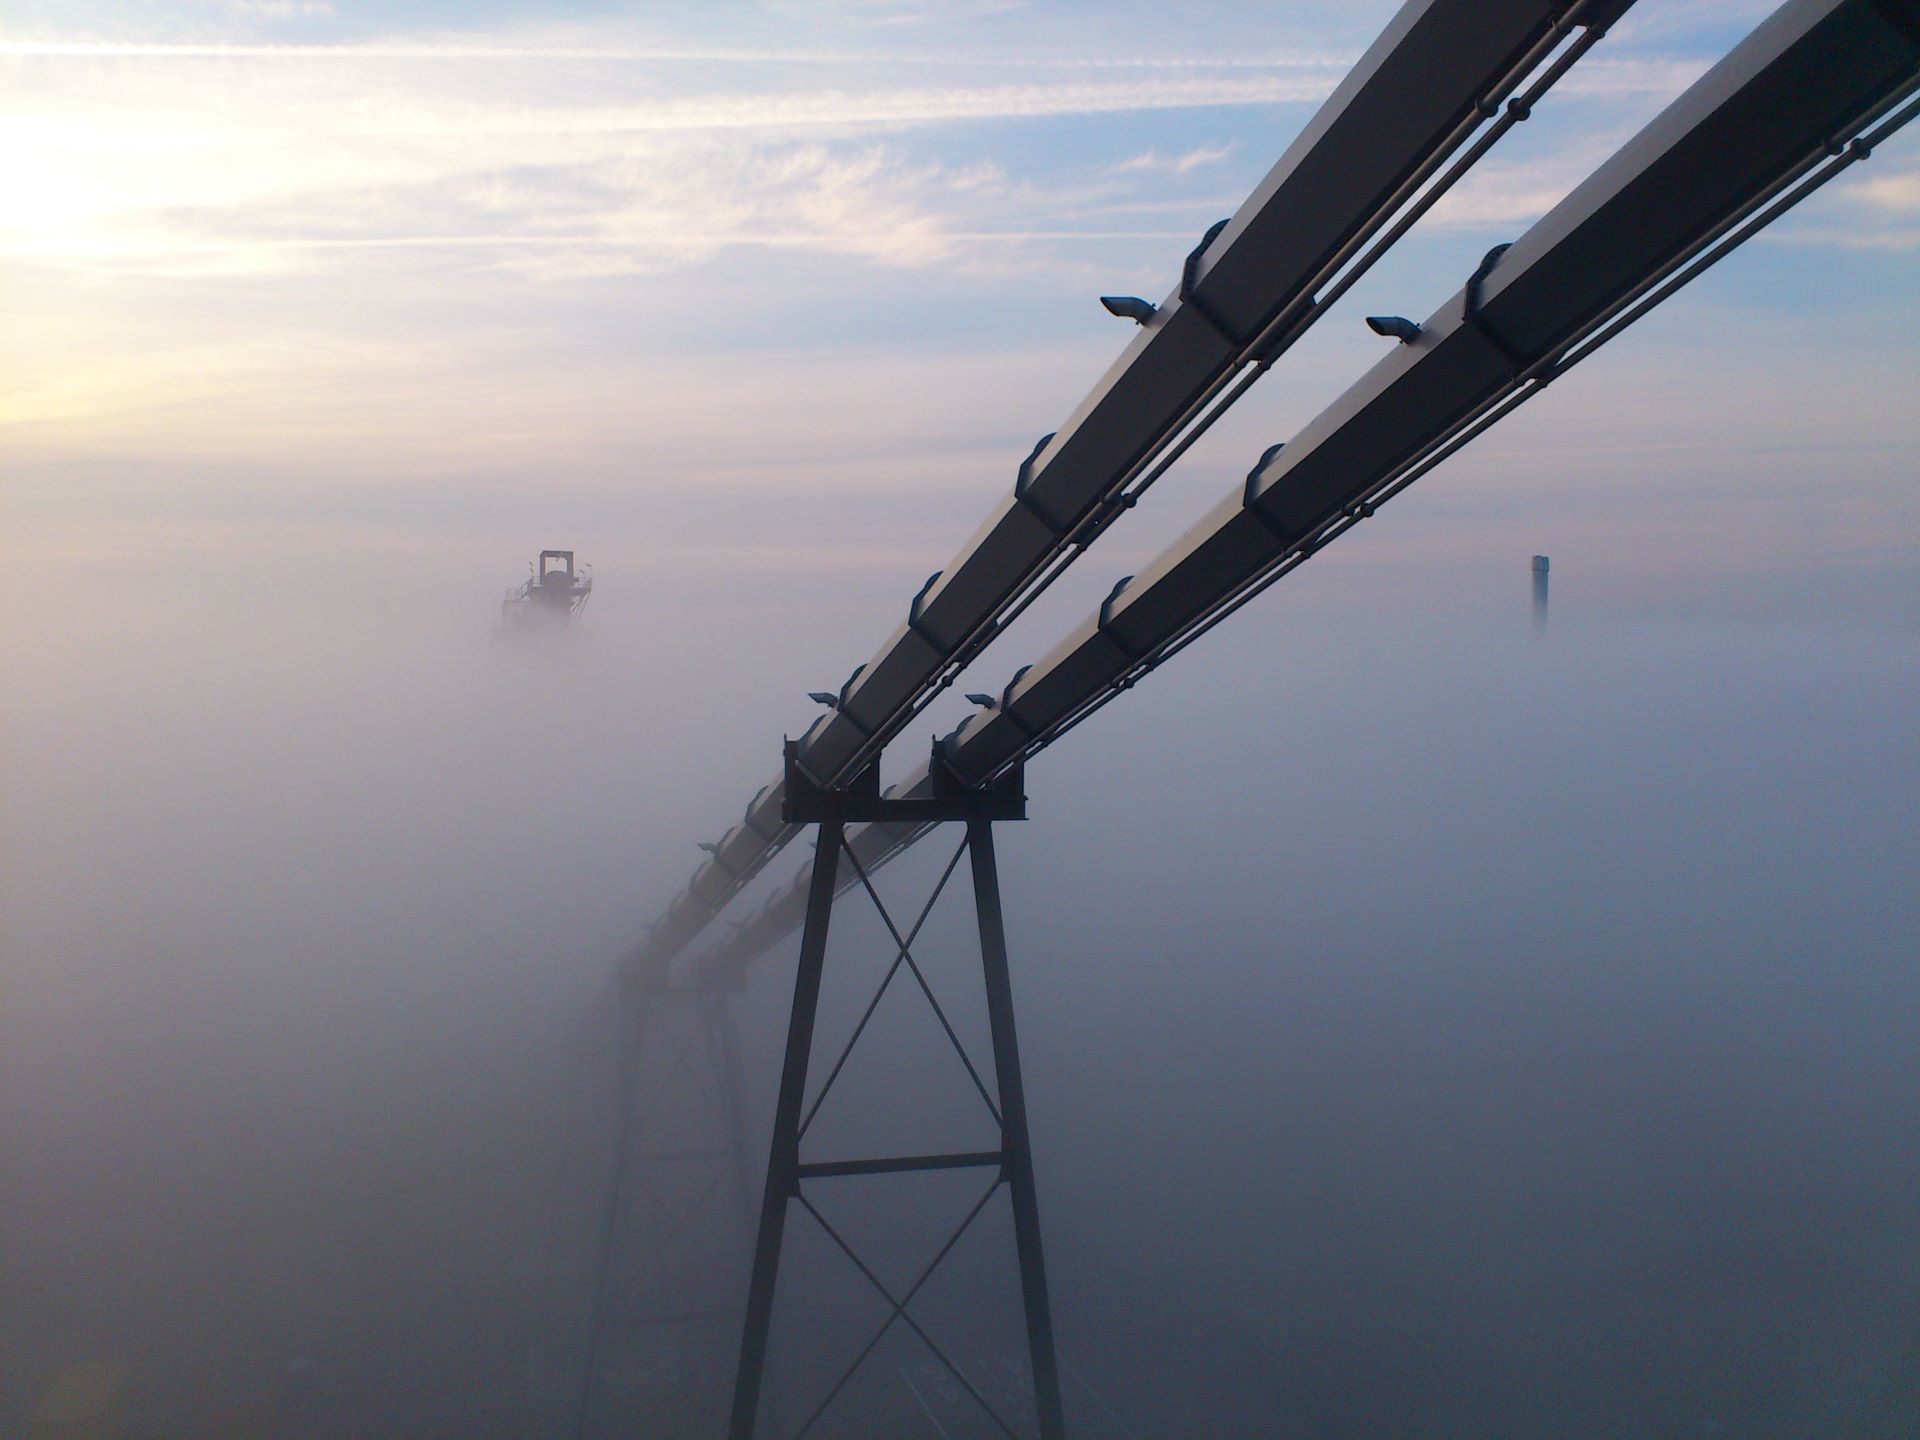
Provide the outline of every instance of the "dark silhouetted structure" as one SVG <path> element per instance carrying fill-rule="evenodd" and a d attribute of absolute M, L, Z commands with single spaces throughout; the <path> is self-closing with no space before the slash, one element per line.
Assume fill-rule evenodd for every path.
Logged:
<path fill-rule="evenodd" d="M 583 566 L 576 573 L 575 552 L 568 550 L 543 550 L 531 566 L 529 579 L 506 595 L 502 602 L 501 625 L 504 631 L 524 630 L 532 627 L 563 624 L 579 614 L 586 604 L 593 587 L 591 568 Z"/>
<path fill-rule="evenodd" d="M 795 1203 L 812 1217 L 886 1302 L 890 1315 L 836 1381 L 827 1386 L 800 1431 L 808 1431 L 898 1319 L 912 1330 L 987 1415 L 1007 1434 L 1017 1434 L 908 1310 L 916 1295 L 1003 1184 L 1009 1191 L 1034 1390 L 1035 1418 L 1041 1440 L 1063 1440 L 1065 1430 L 1042 1248 L 992 828 L 994 821 L 1025 819 L 1024 771 L 1015 768 L 988 787 L 946 783 L 936 754 L 935 782 L 929 795 L 897 798 L 880 793 L 877 760 L 846 786 L 832 790 L 812 780 L 798 761 L 798 744 L 787 742 L 783 816 L 790 825 L 818 825 L 818 839 L 786 1045 L 734 1395 L 729 1440 L 753 1440 L 766 1360 L 782 1243 L 788 1211 Z M 996 1150 L 802 1161 L 801 1141 L 902 964 L 912 972 L 1001 1134 Z M 910 1288 L 896 1296 L 806 1197 L 803 1181 L 957 1169 L 986 1169 L 993 1177 L 966 1216 Z M 874 903 L 898 951 L 878 991 L 808 1108 L 806 1089 L 832 906 L 843 859 Z M 993 1056 L 994 1085 L 985 1084 L 910 951 L 914 940 L 964 854 L 970 859 Z M 847 823 L 930 827 L 950 820 L 964 823 L 967 833 L 917 919 L 903 935 L 843 837 Z"/>
<path fill-rule="evenodd" d="M 752 1216 L 740 1054 L 729 992 L 716 988 L 629 981 L 620 996 L 618 1107 L 613 1151 L 601 1219 L 596 1279 L 574 1419 L 575 1440 L 642 1434 L 711 1435 L 722 1425 L 734 1374 Z"/>
<path fill-rule="evenodd" d="M 683 964 L 694 982 L 737 986 L 747 964 L 797 925 L 805 924 L 733 1403 L 732 1440 L 753 1440 L 787 1210 L 797 1202 L 847 1252 L 901 1321 L 934 1346 L 907 1309 L 919 1288 L 891 1294 L 801 1193 L 805 1180 L 982 1166 L 1011 1191 L 1042 1440 L 1062 1433 L 991 837 L 991 820 L 1013 818 L 1027 762 L 1385 505 L 1920 114 L 1920 0 L 1790 0 L 1512 243 L 1495 246 L 1426 319 L 1375 315 L 1373 331 L 1399 343 L 1286 443 L 1273 445 L 1212 509 L 1001 690 L 972 695 L 981 708 L 936 743 L 930 759 L 883 795 L 876 772 L 881 753 L 1280 356 L 1596 43 L 1633 0 L 1410 0 L 1236 214 L 1206 231 L 1161 303 L 1110 295 L 1107 309 L 1139 325 L 1120 357 L 1058 431 L 1038 440 L 974 537 L 917 591 L 879 650 L 835 691 L 814 692 L 827 711 L 787 750 L 784 774 L 758 790 L 626 962 L 633 977 L 662 976 L 768 862 L 810 824 L 820 831 L 814 860 L 712 949 Z M 831 904 L 857 883 L 876 901 L 870 874 L 945 821 L 965 821 L 972 858 L 999 1097 L 966 1065 L 1002 1136 L 995 1151 L 803 1162 L 804 1096 Z M 1548 561 L 1533 567 L 1537 623 L 1544 623 Z M 903 963 L 920 979 L 905 937 L 880 907 Z"/>

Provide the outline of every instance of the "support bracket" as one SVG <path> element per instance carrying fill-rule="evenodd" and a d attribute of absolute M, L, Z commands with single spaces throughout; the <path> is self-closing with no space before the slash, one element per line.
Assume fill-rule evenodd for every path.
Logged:
<path fill-rule="evenodd" d="M 984 786 L 970 789 L 956 776 L 936 745 L 930 766 L 930 795 L 891 797 L 881 790 L 877 757 L 841 787 L 822 787 L 799 762 L 797 741 L 786 743 L 783 818 L 787 824 L 846 823 L 894 823 L 917 824 L 974 820 L 1005 821 L 1026 819 L 1024 768 L 1019 765 Z"/>

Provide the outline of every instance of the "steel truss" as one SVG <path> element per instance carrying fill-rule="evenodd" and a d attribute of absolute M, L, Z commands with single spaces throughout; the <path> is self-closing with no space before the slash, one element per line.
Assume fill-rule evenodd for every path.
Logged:
<path fill-rule="evenodd" d="M 1113 296 L 1108 308 L 1141 324 L 1116 361 L 1064 423 L 1037 443 L 977 533 L 912 597 L 906 619 L 848 679 L 799 743 L 808 772 L 829 784 L 843 784 L 873 759 L 1122 514 L 1390 247 L 1591 49 L 1634 0 L 1408 0 L 1235 215 L 1210 228 L 1189 256 L 1172 291 L 1159 304 Z M 782 817 L 782 781 L 777 777 L 752 797 L 740 822 L 707 846 L 706 860 L 629 957 L 632 968 L 661 972 L 799 831 Z"/>
<path fill-rule="evenodd" d="M 1023 1082 L 1019 1058 L 992 826 L 996 821 L 1025 819 L 1023 773 L 1016 768 L 987 788 L 935 784 L 930 794 L 902 800 L 881 796 L 876 762 L 840 790 L 819 786 L 798 762 L 798 745 L 787 742 L 784 819 L 791 825 L 818 825 L 819 836 L 800 953 L 736 1378 L 730 1432 L 731 1440 L 753 1440 L 760 1407 L 782 1244 L 790 1205 L 805 1211 L 888 1305 L 888 1317 L 808 1413 L 794 1436 L 807 1434 L 898 1320 L 914 1333 L 1004 1434 L 1018 1435 L 907 1308 L 1002 1186 L 1009 1190 L 1040 1440 L 1062 1440 L 1064 1421 L 1042 1250 Z M 1001 1135 L 995 1150 L 811 1161 L 801 1159 L 801 1142 L 889 987 L 904 966 L 926 998 Z M 992 1178 L 959 1224 L 905 1292 L 895 1295 L 803 1192 L 805 1180 L 965 1168 L 993 1170 Z M 810 1105 L 806 1092 L 831 914 L 842 858 L 872 901 L 896 947 L 896 956 Z M 963 857 L 970 860 L 996 1083 L 989 1090 L 912 954 L 912 947 Z M 965 834 L 922 909 L 904 935 L 844 837 L 847 823 L 965 824 Z"/>
<path fill-rule="evenodd" d="M 725 1408 L 751 1210 L 739 1052 L 729 992 L 713 987 L 632 988 L 621 995 L 618 1108 L 612 1166 L 608 1174 L 589 1333 L 574 1421 L 575 1436 L 711 1432 Z"/>
<path fill-rule="evenodd" d="M 1032 758 L 1307 561 L 1797 204 L 1858 163 L 1920 114 L 1920 0 L 1790 0 L 1514 243 L 1491 251 L 1463 288 L 1423 323 L 1376 317 L 1402 343 L 1285 445 L 1270 448 L 1246 479 L 1136 577 L 1122 578 L 1102 605 L 942 741 L 939 758 L 953 774 L 977 783 Z M 711 953 L 710 964 L 734 968 L 798 923 L 806 871 Z M 874 870 L 920 838 L 912 825 L 872 825 L 851 832 L 862 863 Z M 900 794 L 923 794 L 929 780 L 920 772 L 895 786 Z"/>

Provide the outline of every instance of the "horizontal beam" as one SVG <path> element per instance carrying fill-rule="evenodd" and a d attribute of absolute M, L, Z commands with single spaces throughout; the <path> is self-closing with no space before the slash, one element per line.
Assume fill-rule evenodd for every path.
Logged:
<path fill-rule="evenodd" d="M 930 783 L 922 793 L 896 794 L 880 790 L 877 759 L 841 788 L 827 788 L 814 781 L 799 758 L 797 741 L 786 742 L 782 813 L 788 823 L 859 822 L 928 825 L 949 821 L 1015 821 L 1027 818 L 1023 771 L 1015 766 L 985 785 L 965 786 L 955 780 L 936 752 L 929 762 Z"/>
<path fill-rule="evenodd" d="M 984 795 L 972 804 L 934 796 L 893 798 L 842 797 L 830 792 L 816 799 L 786 802 L 785 812 L 797 824 L 831 821 L 925 825 L 972 819 L 1016 821 L 1026 819 L 1025 796 Z"/>
<path fill-rule="evenodd" d="M 798 1179 L 809 1179 L 996 1166 L 1004 1164 L 1004 1154 L 999 1151 L 986 1152 L 960 1152 L 944 1154 L 806 1163 L 797 1166 Z"/>

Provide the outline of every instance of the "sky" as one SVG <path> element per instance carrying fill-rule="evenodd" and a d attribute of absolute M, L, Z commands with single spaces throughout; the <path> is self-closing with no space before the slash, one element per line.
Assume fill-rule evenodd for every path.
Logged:
<path fill-rule="evenodd" d="M 534 1196 L 529 1135 L 597 1135 L 567 1054 L 611 967 L 778 764 L 778 746 L 879 642 L 1132 334 L 1096 297 L 1165 294 L 1199 235 L 1238 206 L 1393 11 L 1391 4 L 1036 5 L 994 0 L 634 5 L 14 2 L 0 26 L 0 782 L 0 1125 L 0 1353 L 2 1434 L 64 1364 L 126 1359 L 149 1415 L 177 1417 L 313 1353 L 359 1419 L 402 1403 L 410 1362 L 467 1377 L 419 1396 L 393 1433 L 457 1433 L 499 1395 L 487 1346 L 421 1334 L 451 1311 L 523 1316 Z M 1874 1435 L 1914 1414 L 1920 1241 L 1913 1114 L 1915 762 L 1906 722 L 1920 696 L 1919 134 L 1905 132 L 1036 765 L 1034 818 L 1007 842 L 1009 913 L 1067 1353 L 1140 1433 L 1242 1433 L 1281 1404 L 1303 1433 L 1390 1434 L 1438 1413 L 1450 1433 Z M 1646 0 L 955 688 L 996 690 L 1382 354 L 1365 314 L 1426 315 L 1761 19 L 1767 4 Z M 575 548 L 596 582 L 575 643 L 535 656 L 493 644 L 499 598 L 542 547 Z M 761 1112 L 792 958 L 782 953 L 739 1002 Z M 1552 554 L 1554 623 L 1543 645 L 1527 629 L 1528 557 Z"/>
<path fill-rule="evenodd" d="M 9 297 L 4 409 L 9 543 L 68 562 L 339 546 L 417 552 L 496 542 L 511 580 L 525 529 L 591 526 L 619 573 L 707 580 L 739 569 L 798 584 L 845 572 L 847 547 L 809 506 L 849 507 L 877 605 L 945 559 L 1027 448 L 1074 403 L 1124 338 L 1098 293 L 1161 294 L 1200 232 L 1236 206 L 1389 13 L 1388 5 L 1266 7 L 1198 9 L 977 4 L 574 8 L 211 4 L 14 6 L 1 42 L 7 158 L 0 246 Z M 1563 410 L 1487 453 L 1583 425 L 1628 451 L 1690 443 L 1725 454 L 1724 431 L 1797 400 L 1794 426 L 1750 438 L 1848 472 L 1837 511 L 1819 521 L 1862 586 L 1889 527 L 1913 526 L 1909 487 L 1886 484 L 1887 449 L 1909 439 L 1899 407 L 1876 404 L 1913 360 L 1885 312 L 1913 293 L 1912 247 L 1920 242 L 1920 170 L 1904 137 L 1650 326 Z M 1631 16 L 1248 406 L 1247 426 L 1195 458 L 1208 492 L 1327 400 L 1380 349 L 1357 323 L 1365 312 L 1425 314 L 1493 243 L 1512 237 L 1729 45 L 1765 6 L 1650 2 Z M 1744 542 L 1789 565 L 1808 549 L 1774 496 Z M 1698 561 L 1636 545 L 1622 584 Z M 1111 543 L 1143 556 L 1158 542 L 1157 515 Z M 1679 390 L 1668 379 L 1710 367 L 1718 383 Z"/>

